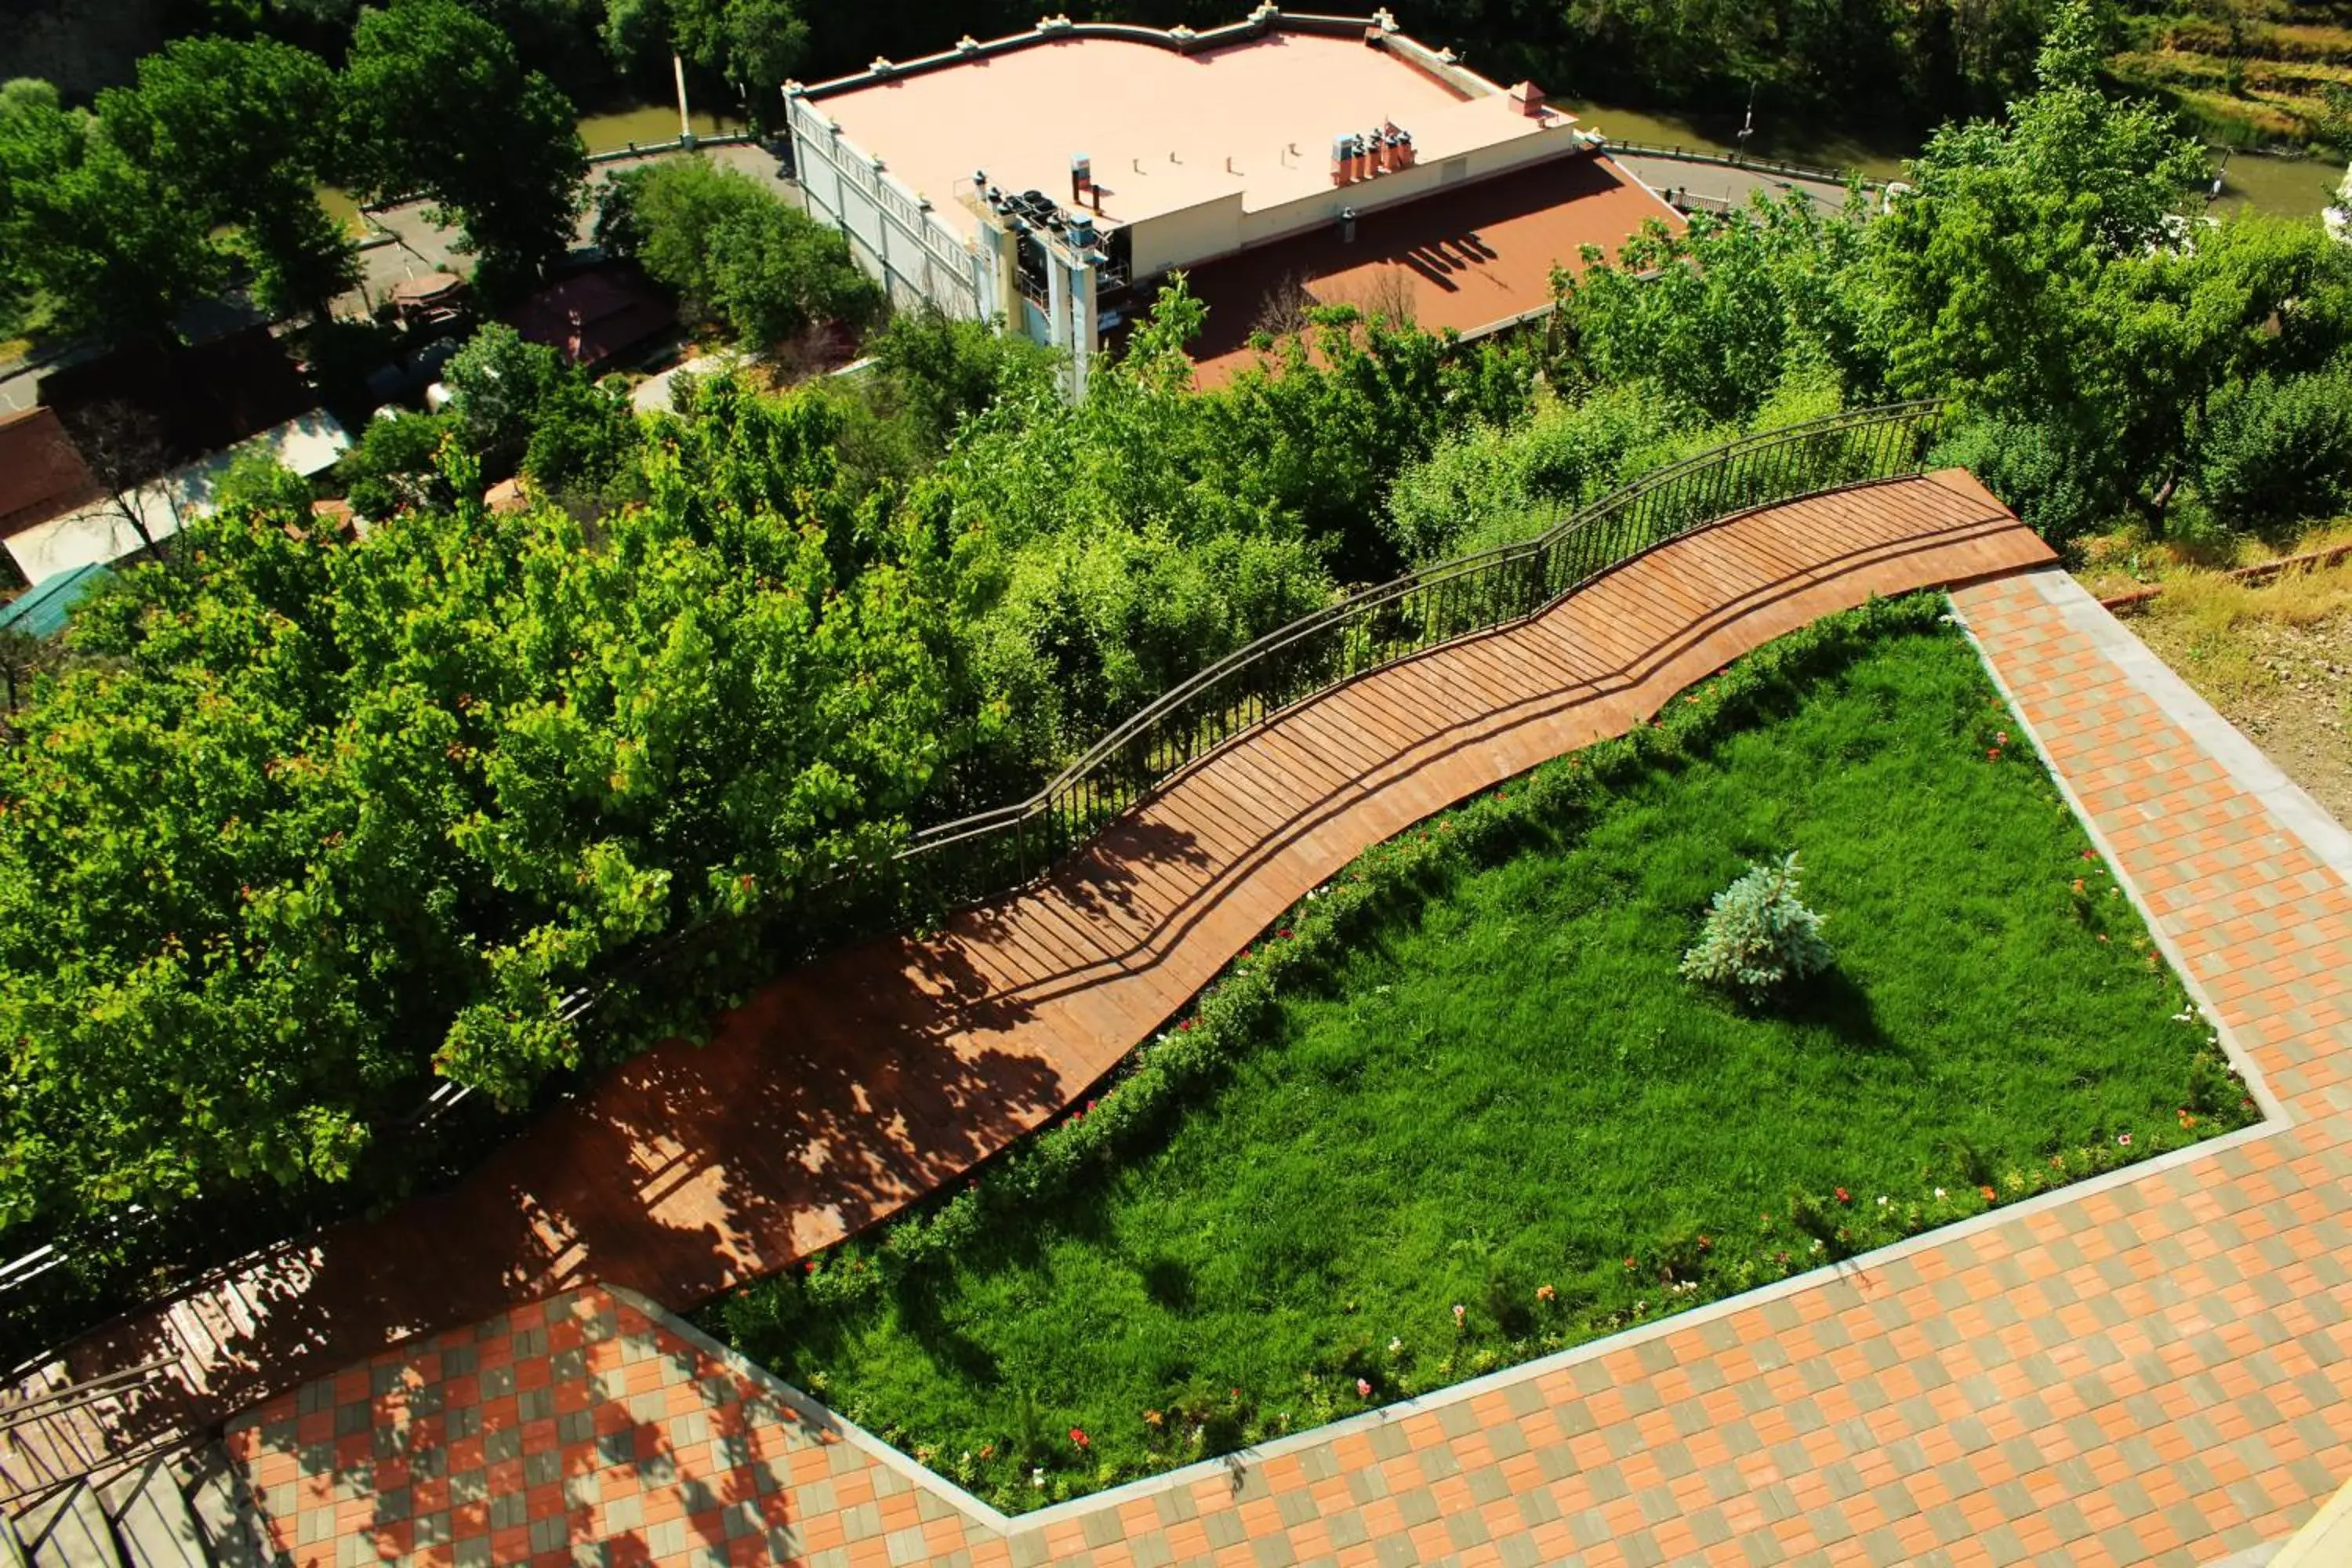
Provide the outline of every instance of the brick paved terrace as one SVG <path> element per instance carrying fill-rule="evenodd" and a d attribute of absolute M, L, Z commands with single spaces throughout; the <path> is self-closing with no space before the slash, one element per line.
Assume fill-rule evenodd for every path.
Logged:
<path fill-rule="evenodd" d="M 2352 840 L 2056 569 L 2036 569 L 1959 586 L 1953 603 L 2104 853 L 2221 1033 L 2268 1116 L 2255 1128 L 1776 1286 L 1223 1460 L 1009 1521 L 708 1342 L 627 1288 L 579 1279 L 467 1327 L 389 1347 L 240 1415 L 228 1438 L 277 1543 L 295 1563 L 2210 1563 L 2291 1534 L 2352 1474 Z M 1854 596 L 1853 574 L 1815 567 L 1803 592 L 1742 600 L 1738 572 L 1716 564 L 1718 590 L 1738 608 L 1609 690 L 1608 717 L 1490 729 L 1488 771 L 1517 772 L 1528 752 L 1633 722 L 1731 655 Z"/>

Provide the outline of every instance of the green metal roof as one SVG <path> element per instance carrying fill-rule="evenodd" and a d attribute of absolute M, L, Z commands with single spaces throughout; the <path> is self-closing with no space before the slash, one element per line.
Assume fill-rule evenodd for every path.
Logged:
<path fill-rule="evenodd" d="M 0 606 L 0 629 L 16 628 L 41 637 L 54 637 L 65 627 L 70 608 L 109 574 L 106 565 L 92 563 L 48 576 L 5 606 Z"/>

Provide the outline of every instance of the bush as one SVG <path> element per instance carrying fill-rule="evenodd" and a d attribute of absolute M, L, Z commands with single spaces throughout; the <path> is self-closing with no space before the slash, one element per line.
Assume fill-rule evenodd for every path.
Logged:
<path fill-rule="evenodd" d="M 2200 490 L 2220 521 L 2233 526 L 2273 526 L 2334 512 L 2352 498 L 2352 374 L 2326 373 L 2278 379 L 2261 374 L 2241 388 L 2226 390 L 2215 399 L 2198 465 Z"/>
<path fill-rule="evenodd" d="M 831 321 L 859 331 L 882 318 L 887 303 L 879 286 L 857 266 L 843 237 L 784 202 L 757 179 L 696 156 L 628 172 L 613 179 L 602 195 L 597 231 L 598 242 L 617 255 L 635 258 L 650 277 L 675 289 L 709 316 L 723 320 L 746 346 L 764 350 Z"/>
<path fill-rule="evenodd" d="M 1792 851 L 1777 866 L 1752 865 L 1745 874 L 1715 898 L 1698 941 L 1685 955 L 1681 972 L 1689 979 L 1729 992 L 1750 1003 L 1762 1000 L 1790 983 L 1827 968 L 1832 955 L 1821 934 L 1822 917 L 1800 902 L 1798 854 Z"/>
<path fill-rule="evenodd" d="M 2062 545 L 2102 525 L 2124 508 L 2125 496 L 2099 477 L 2100 462 L 2068 443 L 2063 433 L 2040 424 L 1979 416 L 1965 423 L 1931 455 L 1930 467 L 1956 466 L 1967 468 L 2031 528 L 2052 545 Z"/>

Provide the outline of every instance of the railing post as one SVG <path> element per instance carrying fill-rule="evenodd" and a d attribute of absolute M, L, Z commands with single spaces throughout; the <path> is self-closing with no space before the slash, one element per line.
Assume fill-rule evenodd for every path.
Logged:
<path fill-rule="evenodd" d="M 972 898 L 997 890 L 1009 858 L 1019 885 L 1048 871 L 1059 857 L 1148 795 L 1161 781 L 1238 733 L 1314 695 L 1426 648 L 1535 615 L 1602 572 L 1651 547 L 1741 512 L 1842 486 L 1917 471 L 1932 441 L 1937 409 L 1908 404 L 1853 412 L 1737 441 L 1684 460 L 1585 506 L 1559 505 L 1544 533 L 1522 544 L 1414 573 L 1288 622 L 1211 667 L 1102 738 L 1082 759 L 1023 805 L 929 829 L 900 853 L 904 858 L 945 851 L 954 862 L 929 873 L 934 881 L 968 869 Z"/>

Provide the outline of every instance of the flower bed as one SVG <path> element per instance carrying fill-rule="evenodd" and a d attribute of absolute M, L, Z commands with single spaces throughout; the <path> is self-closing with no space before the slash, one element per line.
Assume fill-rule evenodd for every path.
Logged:
<path fill-rule="evenodd" d="M 1543 768 L 1374 849 L 1285 917 L 1199 1001 L 1059 1122 L 898 1222 L 714 1305 L 705 1318 L 740 1348 L 1011 1512 L 1090 1490 L 1436 1387 L 1789 1275 L 2243 1124 L 2255 1110 L 1935 596 L 1871 605 L 1783 639 L 1675 700 L 1654 725 Z M 1749 862 L 1797 849 L 1835 963 L 1769 1005 L 1748 1007 L 1687 984 L 1676 971 L 1712 896 Z"/>

